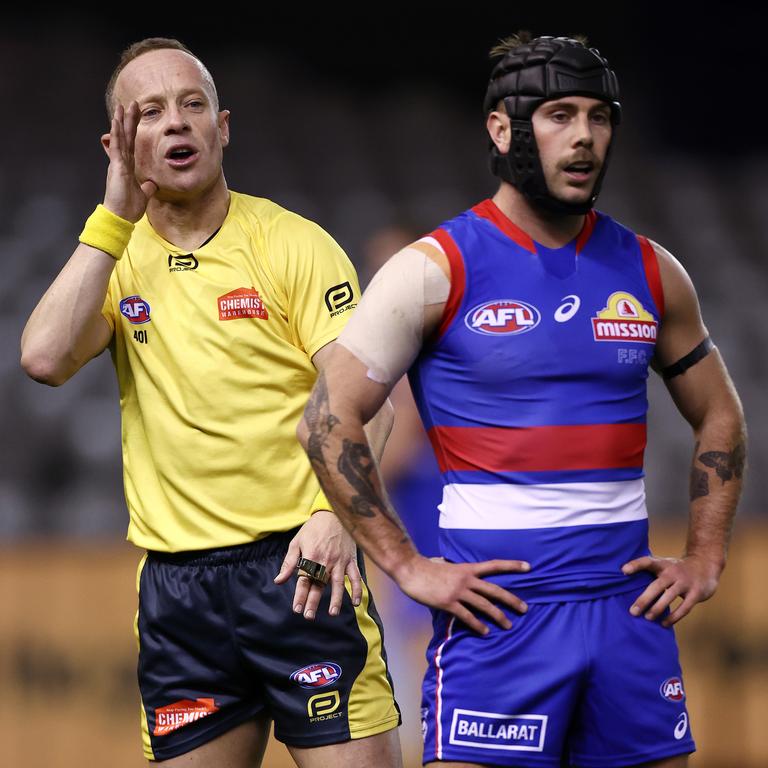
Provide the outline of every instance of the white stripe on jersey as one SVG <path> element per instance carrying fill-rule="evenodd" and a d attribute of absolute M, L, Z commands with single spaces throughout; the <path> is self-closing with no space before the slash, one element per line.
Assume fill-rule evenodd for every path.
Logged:
<path fill-rule="evenodd" d="M 643 478 L 623 481 L 525 485 L 511 484 L 449 484 L 444 487 L 440 512 L 439 527 L 450 529 L 505 530 L 546 528 L 617 523 L 647 519 Z"/>

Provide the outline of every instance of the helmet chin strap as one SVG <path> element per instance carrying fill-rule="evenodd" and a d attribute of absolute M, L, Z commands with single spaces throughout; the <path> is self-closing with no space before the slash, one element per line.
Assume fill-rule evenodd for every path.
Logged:
<path fill-rule="evenodd" d="M 531 204 L 548 212 L 563 215 L 584 215 L 592 209 L 599 194 L 607 167 L 611 148 L 609 143 L 604 161 L 589 198 L 581 202 L 569 202 L 553 196 L 546 182 L 536 141 L 530 121 L 512 121 L 513 141 L 507 154 L 501 154 L 495 144 L 491 150 L 491 165 L 494 175 L 509 183 L 521 192 Z"/>

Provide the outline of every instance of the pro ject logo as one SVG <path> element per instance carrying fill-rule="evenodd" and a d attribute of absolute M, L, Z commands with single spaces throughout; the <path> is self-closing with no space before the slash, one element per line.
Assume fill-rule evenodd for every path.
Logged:
<path fill-rule="evenodd" d="M 169 272 L 176 272 L 194 270 L 198 268 L 199 263 L 195 256 L 191 254 L 168 254 L 168 262 Z"/>
<path fill-rule="evenodd" d="M 329 692 L 314 695 L 308 700 L 307 707 L 307 711 L 310 723 L 322 722 L 327 720 L 340 718 L 345 714 L 343 710 L 339 711 L 340 703 L 340 697 L 337 689 Z"/>
<path fill-rule="evenodd" d="M 333 286 L 326 291 L 325 296 L 325 303 L 329 311 L 331 318 L 346 311 L 353 309 L 357 305 L 351 303 L 353 299 L 353 290 L 349 282 L 347 281 L 343 283 Z"/>

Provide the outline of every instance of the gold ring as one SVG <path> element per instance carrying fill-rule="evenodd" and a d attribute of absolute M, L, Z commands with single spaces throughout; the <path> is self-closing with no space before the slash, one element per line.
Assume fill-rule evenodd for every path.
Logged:
<path fill-rule="evenodd" d="M 326 570 L 326 566 L 322 564 L 304 557 L 300 557 L 297 564 L 297 574 L 300 576 L 305 576 L 314 582 L 327 586 L 330 577 Z"/>

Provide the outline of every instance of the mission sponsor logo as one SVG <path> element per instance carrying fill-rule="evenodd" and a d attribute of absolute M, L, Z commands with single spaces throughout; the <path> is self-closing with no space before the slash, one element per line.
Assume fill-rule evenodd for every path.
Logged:
<path fill-rule="evenodd" d="M 193 254 L 189 253 L 190 254 L 168 254 L 168 265 L 170 273 L 184 271 L 196 270 L 199 266 L 199 262 Z"/>
<path fill-rule="evenodd" d="M 661 685 L 659 690 L 661 697 L 671 702 L 679 702 L 685 700 L 685 694 L 682 681 L 679 677 L 672 677 L 665 680 Z"/>
<path fill-rule="evenodd" d="M 541 317 L 539 310 L 532 305 L 519 300 L 499 299 L 476 306 L 465 315 L 465 324 L 471 331 L 485 335 L 515 335 L 525 333 L 533 329 L 539 324 Z"/>
<path fill-rule="evenodd" d="M 268 319 L 268 312 L 258 292 L 253 288 L 239 288 L 219 297 L 217 301 L 220 321 L 248 318 L 263 319 Z"/>
<path fill-rule="evenodd" d="M 343 711 L 338 711 L 340 704 L 340 697 L 338 691 L 334 690 L 314 695 L 308 700 L 307 709 L 310 723 L 321 722 L 342 717 L 344 713 Z"/>
<path fill-rule="evenodd" d="M 342 676 L 342 668 L 336 663 L 326 661 L 308 665 L 296 670 L 290 675 L 290 679 L 299 685 L 304 688 L 321 688 L 335 683 Z"/>
<path fill-rule="evenodd" d="M 483 749 L 515 751 L 542 752 L 544 747 L 548 716 L 531 714 L 515 715 L 506 715 L 497 713 L 454 709 L 449 740 L 451 744 Z"/>
<path fill-rule="evenodd" d="M 354 293 L 349 281 L 345 282 L 331 287 L 326 292 L 324 298 L 327 307 L 331 317 L 333 317 L 355 308 L 356 303 L 352 304 Z"/>
<path fill-rule="evenodd" d="M 153 732 L 154 737 L 166 735 L 202 718 L 219 711 L 213 698 L 198 698 L 194 700 L 186 699 L 155 709 L 155 726 Z"/>
<path fill-rule="evenodd" d="M 142 324 L 150 321 L 150 305 L 138 295 L 134 295 L 122 299 L 119 305 L 120 313 L 124 316 L 133 324 Z"/>
<path fill-rule="evenodd" d="M 654 344 L 657 338 L 658 324 L 651 314 L 645 310 L 640 301 L 630 294 L 625 292 L 614 292 L 608 299 L 606 307 L 600 311 L 592 319 L 594 341 L 619 341 L 624 342 L 631 341 Z"/>

